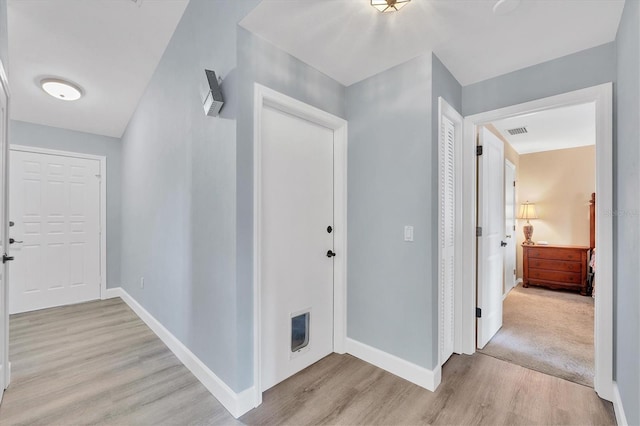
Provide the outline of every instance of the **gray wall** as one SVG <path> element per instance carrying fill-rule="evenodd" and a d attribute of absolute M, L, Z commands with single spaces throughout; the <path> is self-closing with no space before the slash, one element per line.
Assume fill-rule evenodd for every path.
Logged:
<path fill-rule="evenodd" d="M 236 61 L 236 23 L 258 2 L 245 0 L 191 0 L 123 136 L 123 176 L 122 207 L 123 229 L 122 254 L 122 286 L 129 293 L 212 370 L 234 390 L 238 390 L 238 373 L 235 273 L 235 169 L 237 89 L 234 80 Z M 205 90 L 205 68 L 212 69 L 224 79 L 222 89 L 227 101 L 220 118 L 205 117 L 200 99 Z M 140 288 L 140 277 L 145 277 L 145 288 Z"/>
<path fill-rule="evenodd" d="M 106 188 L 107 206 L 107 288 L 120 287 L 121 217 L 120 219 L 121 199 L 121 139 L 41 125 L 19 121 L 11 120 L 9 129 L 10 133 L 9 140 L 10 144 L 22 145 L 48 149 L 67 151 L 102 156 L 106 156 L 107 176 Z"/>
<path fill-rule="evenodd" d="M 236 289 L 238 305 L 237 315 L 238 337 L 238 353 L 240 365 L 245 366 L 239 379 L 239 387 L 244 388 L 252 385 L 253 293 L 252 274 L 253 270 L 253 103 L 254 83 L 258 83 L 340 117 L 345 117 L 345 87 L 339 83 L 242 28 L 238 28 L 238 75 L 240 99 L 237 124 L 236 183 L 237 258 L 236 267 L 237 285 Z"/>
<path fill-rule="evenodd" d="M 617 35 L 617 57 L 616 118 L 617 140 L 614 153 L 614 204 L 618 214 L 614 217 L 616 293 L 615 298 L 617 305 L 615 322 L 616 326 L 616 378 L 628 422 L 632 425 L 640 425 L 640 291 L 638 287 L 640 248 L 640 202 L 638 197 L 640 150 L 640 2 L 627 0 Z"/>
<path fill-rule="evenodd" d="M 253 381 L 252 334 L 253 319 L 252 270 L 252 155 L 253 82 L 256 81 L 338 115 L 344 115 L 344 87 L 239 27 L 237 23 L 257 4 L 259 0 L 191 0 L 177 29 L 123 137 L 123 206 L 122 283 L 124 288 L 236 392 L 251 387 Z M 223 79 L 224 108 L 219 118 L 206 117 L 201 106 L 205 68 L 214 69 Z M 139 279 L 145 276 L 145 289 L 140 288 Z"/>
<path fill-rule="evenodd" d="M 437 236 L 432 205 L 435 195 L 432 168 L 437 160 L 431 145 L 432 126 L 432 57 L 429 53 L 353 85 L 347 88 L 347 118 L 349 122 L 348 176 L 348 337 L 392 354 L 426 368 L 433 368 L 437 360 L 434 356 L 433 344 L 436 339 L 433 310 L 437 302 L 434 298 L 436 283 L 433 272 L 436 266 L 433 241 Z M 403 225 L 414 225 L 414 242 L 403 242 Z"/>
<path fill-rule="evenodd" d="M 550 96 L 614 81 L 616 74 L 616 47 L 614 42 L 603 45 L 530 67 L 470 85 L 463 87 L 462 92 L 463 99 L 462 112 L 465 116 Z"/>
<path fill-rule="evenodd" d="M 432 60 L 432 97 L 431 101 L 432 119 L 431 145 L 433 162 L 431 167 L 432 191 L 431 213 L 433 232 L 436 237 L 432 239 L 433 265 L 437 265 L 439 244 L 438 238 L 439 196 L 439 163 L 438 132 L 439 111 L 438 100 L 440 96 L 444 99 L 458 112 L 462 112 L 462 86 L 434 53 Z M 432 349 L 433 363 L 434 368 L 439 357 L 437 340 L 438 332 L 438 285 L 433 285 L 431 295 L 433 302 L 431 306 L 432 322 L 432 331 L 434 337 Z M 431 272 L 431 279 L 433 283 L 438 283 L 438 269 L 434 267 Z"/>

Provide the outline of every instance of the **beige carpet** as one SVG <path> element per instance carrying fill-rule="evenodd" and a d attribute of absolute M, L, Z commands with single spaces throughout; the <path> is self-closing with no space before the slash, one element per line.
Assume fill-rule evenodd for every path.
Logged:
<path fill-rule="evenodd" d="M 523 288 L 520 284 L 509 293 L 503 304 L 503 327 L 480 352 L 516 364 L 593 388 L 594 364 L 594 300 L 590 297 L 582 296 L 577 293 L 558 291 L 535 287 Z"/>

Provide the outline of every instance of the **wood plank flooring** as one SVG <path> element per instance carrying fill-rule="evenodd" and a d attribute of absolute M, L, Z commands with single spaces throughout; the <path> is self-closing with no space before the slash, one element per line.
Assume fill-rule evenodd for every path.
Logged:
<path fill-rule="evenodd" d="M 592 389 L 514 365 L 480 354 L 469 356 L 453 356 L 443 368 L 443 383 L 434 394 L 349 355 L 331 355 L 266 392 L 263 404 L 236 421 L 119 298 L 11 316 L 10 353 L 13 372 L 12 382 L 0 407 L 0 425 L 35 424 L 59 425 L 98 424 L 137 425 L 258 424 L 265 425 L 360 424 L 364 425 L 427 424 L 469 424 L 478 425 L 555 424 L 598 425 L 615 424 L 612 405 L 598 398 Z"/>

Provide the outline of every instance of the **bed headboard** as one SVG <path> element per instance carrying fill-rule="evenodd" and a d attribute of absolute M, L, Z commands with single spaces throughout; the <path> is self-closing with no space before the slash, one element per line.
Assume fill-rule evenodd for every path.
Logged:
<path fill-rule="evenodd" d="M 596 212 L 595 205 L 596 202 L 595 197 L 596 193 L 592 193 L 591 195 L 590 206 L 590 247 L 591 249 L 595 248 L 595 210 Z"/>

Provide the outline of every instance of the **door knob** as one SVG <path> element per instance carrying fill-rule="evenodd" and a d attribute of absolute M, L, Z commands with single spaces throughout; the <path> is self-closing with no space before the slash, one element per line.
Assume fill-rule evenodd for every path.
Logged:
<path fill-rule="evenodd" d="M 336 254 L 331 250 L 327 251 L 327 252 L 326 256 L 330 258 L 335 256 Z"/>
<path fill-rule="evenodd" d="M 14 259 L 14 257 L 13 256 L 9 256 L 5 253 L 2 258 L 2 262 L 5 263 L 9 261 L 13 261 Z"/>
<path fill-rule="evenodd" d="M 507 242 L 501 241 L 501 247 L 504 247 L 508 245 Z"/>
<path fill-rule="evenodd" d="M 12 221 L 9 222 L 9 227 L 12 227 L 16 224 Z"/>
<path fill-rule="evenodd" d="M 23 243 L 23 241 L 19 241 L 14 239 L 15 238 L 10 238 L 9 240 L 9 244 L 19 243 Z"/>

